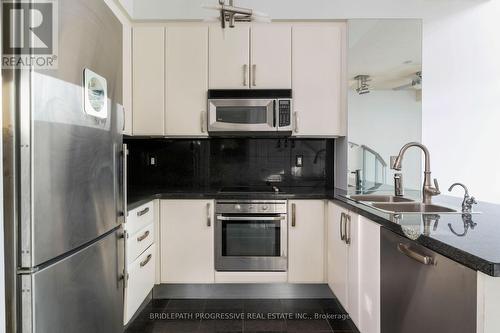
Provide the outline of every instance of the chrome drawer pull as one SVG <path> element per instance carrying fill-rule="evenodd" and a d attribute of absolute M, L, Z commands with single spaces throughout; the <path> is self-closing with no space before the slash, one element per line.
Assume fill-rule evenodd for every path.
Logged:
<path fill-rule="evenodd" d="M 296 226 L 296 204 L 294 203 L 293 202 L 291 206 L 292 214 L 292 221 L 291 226 L 294 227 Z"/>
<path fill-rule="evenodd" d="M 141 211 L 137 212 L 137 216 L 139 217 L 144 215 L 148 213 L 150 209 L 148 208 L 150 207 L 147 207 Z"/>
<path fill-rule="evenodd" d="M 141 236 L 137 237 L 137 241 L 140 242 L 147 238 L 150 234 L 150 231 L 149 230 L 147 231 Z"/>
<path fill-rule="evenodd" d="M 346 217 L 345 213 L 342 212 L 341 214 L 340 221 L 340 239 L 343 241 L 345 241 L 345 215 Z"/>
<path fill-rule="evenodd" d="M 345 243 L 348 245 L 352 244 L 351 243 L 351 216 L 347 214 L 346 213 L 345 218 L 346 223 L 345 221 L 346 226 L 345 231 L 346 229 L 345 239 Z"/>
<path fill-rule="evenodd" d="M 144 267 L 145 266 L 149 263 L 152 258 L 152 254 L 149 254 L 145 260 L 140 263 L 140 267 Z"/>
<path fill-rule="evenodd" d="M 409 249 L 410 248 L 406 245 L 401 243 L 398 244 L 398 249 L 400 252 L 408 257 L 425 265 L 434 265 L 436 264 L 435 260 L 431 257 L 420 254 Z"/>

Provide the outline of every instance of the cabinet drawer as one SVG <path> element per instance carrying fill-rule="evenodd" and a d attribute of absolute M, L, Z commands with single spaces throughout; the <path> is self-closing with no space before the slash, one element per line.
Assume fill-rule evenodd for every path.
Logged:
<path fill-rule="evenodd" d="M 155 244 L 153 244 L 131 264 L 128 266 L 128 284 L 125 293 L 124 320 L 125 324 L 127 324 L 154 286 L 155 280 L 155 272 L 156 268 L 155 265 L 156 259 Z"/>
<path fill-rule="evenodd" d="M 148 225 L 154 222 L 154 208 L 153 201 L 151 201 L 134 209 L 129 211 L 126 220 L 125 228 L 130 235 L 134 234 Z"/>
<path fill-rule="evenodd" d="M 131 235 L 128 235 L 127 242 L 127 261 L 130 265 L 136 258 L 154 242 L 155 235 L 154 234 L 154 223 L 150 223 L 150 224 Z"/>

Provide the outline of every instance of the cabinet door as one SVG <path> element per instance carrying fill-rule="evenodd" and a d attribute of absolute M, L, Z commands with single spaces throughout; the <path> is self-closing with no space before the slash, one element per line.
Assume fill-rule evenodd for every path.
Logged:
<path fill-rule="evenodd" d="M 293 79 L 295 123 L 294 128 L 294 134 L 302 136 L 333 136 L 344 135 L 343 96 L 343 87 L 344 83 L 342 70 L 343 62 L 343 43 L 345 39 L 345 25 L 341 23 L 295 25 L 292 29 L 292 71 Z"/>
<path fill-rule="evenodd" d="M 349 211 L 347 221 L 346 221 L 347 247 L 347 268 L 348 266 L 347 275 L 347 306 L 345 307 L 355 325 L 359 327 L 359 309 L 360 305 L 359 298 L 359 249 L 360 245 L 359 236 L 359 222 L 360 216 Z"/>
<path fill-rule="evenodd" d="M 267 24 L 265 25 L 256 25 L 251 27 L 251 88 L 260 89 L 291 89 L 291 25 L 282 24 L 271 25 Z"/>
<path fill-rule="evenodd" d="M 160 220 L 161 239 L 161 283 L 214 283 L 214 245 L 213 222 L 213 201 L 209 200 L 161 200 L 161 222 Z"/>
<path fill-rule="evenodd" d="M 208 79 L 208 26 L 183 26 L 181 27 L 168 27 L 166 31 L 166 99 L 165 127 L 166 135 L 206 135 L 206 118 Z"/>
<path fill-rule="evenodd" d="M 249 78 L 249 36 L 250 30 L 248 25 L 240 25 L 230 29 L 222 29 L 217 25 L 213 25 L 209 27 L 209 85 L 210 89 L 242 89 L 249 88 L 250 81 Z"/>
<path fill-rule="evenodd" d="M 288 212 L 289 211 L 289 236 L 288 253 L 289 257 L 288 280 L 292 283 L 320 283 L 325 281 L 324 267 L 325 211 L 324 200 L 293 200 L 289 202 Z"/>
<path fill-rule="evenodd" d="M 361 216 L 359 222 L 359 287 L 359 298 L 360 304 L 359 311 L 359 323 L 358 327 L 361 332 L 366 333 L 380 333 L 380 247 L 380 225 L 373 222 Z"/>
<path fill-rule="evenodd" d="M 164 68 L 165 58 L 165 29 L 162 27 L 141 26 L 133 28 L 133 135 L 164 135 L 164 92 L 165 72 Z"/>
<path fill-rule="evenodd" d="M 328 275 L 328 282 L 329 286 L 342 305 L 347 311 L 347 282 L 348 276 L 347 247 L 345 243 L 341 238 L 341 222 L 342 214 L 348 214 L 347 210 L 340 207 L 329 201 L 328 206 L 328 246 L 327 253 Z"/>

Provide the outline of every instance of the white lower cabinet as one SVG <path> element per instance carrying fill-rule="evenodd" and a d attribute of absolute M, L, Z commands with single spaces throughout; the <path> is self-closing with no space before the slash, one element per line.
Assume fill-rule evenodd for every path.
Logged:
<path fill-rule="evenodd" d="M 125 296 L 124 323 L 127 324 L 155 285 L 155 264 L 156 258 L 155 244 L 153 244 L 133 262 L 129 264 L 127 269 L 128 273 L 128 277 L 127 286 L 125 290 Z"/>
<path fill-rule="evenodd" d="M 126 238 L 125 242 L 126 250 L 125 261 L 126 277 L 124 301 L 124 323 L 127 324 L 151 291 L 154 286 L 156 280 L 157 260 L 158 253 L 156 248 L 158 207 L 157 201 L 151 201 L 140 206 L 128 212 L 125 225 Z"/>
<path fill-rule="evenodd" d="M 361 333 L 380 333 L 380 228 L 378 224 L 333 203 L 329 201 L 328 206 L 327 256 L 328 270 L 328 284 Z"/>
<path fill-rule="evenodd" d="M 161 200 L 161 217 L 160 223 L 161 237 L 161 283 L 214 283 L 214 230 L 213 226 L 214 222 L 213 213 L 214 204 L 213 200 Z"/>
<path fill-rule="evenodd" d="M 288 282 L 293 283 L 323 283 L 325 279 L 324 259 L 325 247 L 325 202 L 322 200 L 289 200 L 288 205 L 289 224 L 288 231 Z"/>
<path fill-rule="evenodd" d="M 361 216 L 359 219 L 359 317 L 357 326 L 362 333 L 381 333 L 380 274 L 380 225 Z"/>

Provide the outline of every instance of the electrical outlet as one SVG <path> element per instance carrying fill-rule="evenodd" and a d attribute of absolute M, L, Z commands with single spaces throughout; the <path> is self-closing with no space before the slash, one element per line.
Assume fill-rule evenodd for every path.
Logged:
<path fill-rule="evenodd" d="M 303 155 L 296 155 L 295 164 L 296 167 L 302 167 L 303 165 Z"/>

